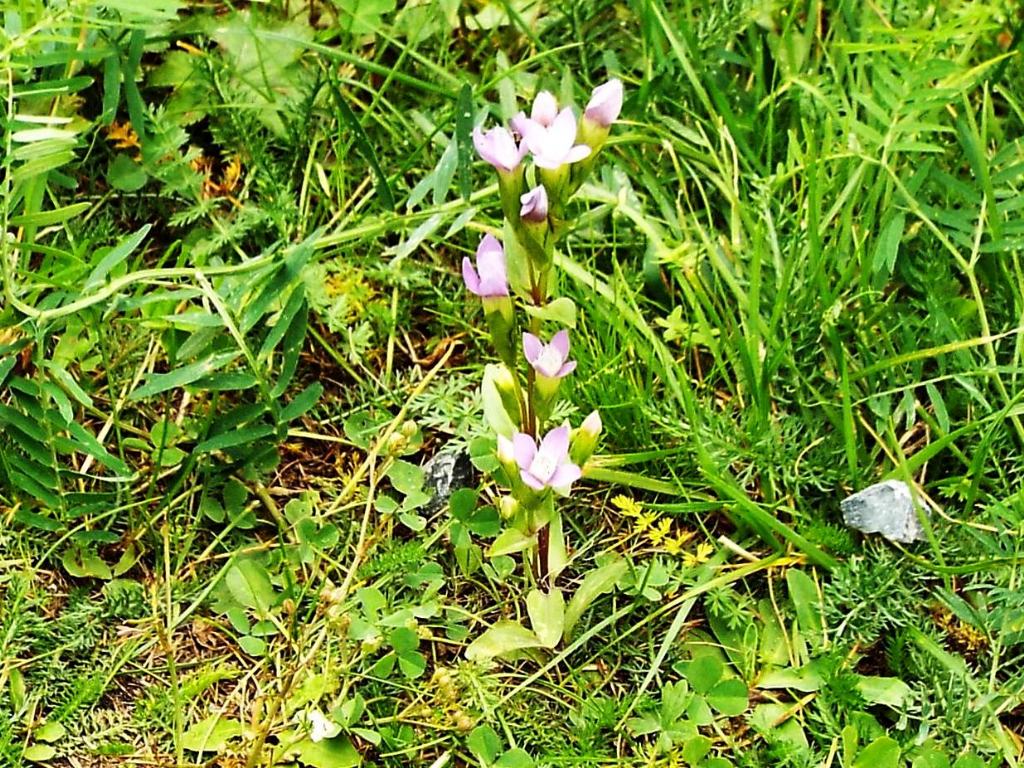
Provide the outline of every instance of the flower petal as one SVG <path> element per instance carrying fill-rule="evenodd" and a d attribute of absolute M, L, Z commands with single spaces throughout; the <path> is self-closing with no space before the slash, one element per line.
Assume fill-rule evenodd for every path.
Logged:
<path fill-rule="evenodd" d="M 573 147 L 569 150 L 565 157 L 565 163 L 573 163 L 588 157 L 592 151 L 589 146 L 580 144 Z"/>
<path fill-rule="evenodd" d="M 567 494 L 572 483 L 580 479 L 582 473 L 580 468 L 576 465 L 570 462 L 565 462 L 558 467 L 552 477 L 549 479 L 548 484 L 560 493 Z"/>
<path fill-rule="evenodd" d="M 560 463 L 564 460 L 567 454 L 569 445 L 570 429 L 567 423 L 557 428 L 550 430 L 543 439 L 537 451 Z"/>
<path fill-rule="evenodd" d="M 509 131 L 502 127 L 496 127 L 484 133 L 478 127 L 473 130 L 473 143 L 480 157 L 499 170 L 508 171 L 515 170 L 525 153 L 521 147 L 517 146 L 515 139 Z"/>
<path fill-rule="evenodd" d="M 538 337 L 528 332 L 523 332 L 523 350 L 527 361 L 533 364 L 537 361 L 543 349 L 542 343 Z"/>
<path fill-rule="evenodd" d="M 548 129 L 536 122 L 528 118 L 524 118 L 518 122 L 517 127 L 520 131 L 523 138 L 523 142 L 532 153 L 539 154 L 543 152 L 547 139 Z"/>
<path fill-rule="evenodd" d="M 546 127 L 554 120 L 558 112 L 557 102 L 553 94 L 547 91 L 541 91 L 535 97 L 531 112 L 531 119 Z"/>
<path fill-rule="evenodd" d="M 480 279 L 469 258 L 465 256 L 462 263 L 462 273 L 465 285 L 469 291 L 480 296 Z"/>
<path fill-rule="evenodd" d="M 526 123 L 533 123 L 534 121 L 527 117 L 523 111 L 520 111 L 509 120 L 509 125 L 513 131 L 521 137 L 525 135 Z"/>
<path fill-rule="evenodd" d="M 570 347 L 568 329 L 562 329 L 555 334 L 551 340 L 550 345 L 558 351 L 563 360 L 568 356 Z"/>
<path fill-rule="evenodd" d="M 472 135 L 473 143 L 477 152 L 485 161 L 490 162 L 488 158 L 489 152 L 489 148 L 487 140 L 484 134 L 479 126 L 474 128 Z"/>
<path fill-rule="evenodd" d="M 541 184 L 520 196 L 521 208 L 520 217 L 528 221 L 535 222 L 541 222 L 546 219 L 548 212 L 548 199 L 546 188 Z"/>
<path fill-rule="evenodd" d="M 488 233 L 481 241 L 476 251 L 476 262 L 478 274 L 478 290 L 473 292 L 485 297 L 509 296 L 505 256 L 501 242 Z"/>
<path fill-rule="evenodd" d="M 503 435 L 497 435 L 497 454 L 499 461 L 505 463 L 515 461 L 515 449 L 513 441 Z"/>
<path fill-rule="evenodd" d="M 556 374 L 556 378 L 562 378 L 573 372 L 575 369 L 577 364 L 576 361 L 569 361 L 562 365 Z"/>
<path fill-rule="evenodd" d="M 536 478 L 523 468 L 520 473 L 521 478 L 525 484 L 534 489 L 539 491 L 545 489 L 545 484 Z"/>
<path fill-rule="evenodd" d="M 526 434 L 521 432 L 516 432 L 513 436 L 512 440 L 515 459 L 521 470 L 527 469 L 531 464 L 537 452 L 537 447 L 533 438 Z"/>
<path fill-rule="evenodd" d="M 564 158 L 573 146 L 575 142 L 577 130 L 577 125 L 575 116 L 570 108 L 566 107 L 556 117 L 549 128 L 546 142 L 549 152 L 552 156 Z"/>
<path fill-rule="evenodd" d="M 600 435 L 603 426 L 599 411 L 594 410 L 585 418 L 580 427 L 580 429 L 585 431 L 594 435 Z"/>

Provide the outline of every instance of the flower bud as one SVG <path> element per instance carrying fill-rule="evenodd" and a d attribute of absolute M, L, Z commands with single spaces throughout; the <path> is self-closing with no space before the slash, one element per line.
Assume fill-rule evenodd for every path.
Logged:
<path fill-rule="evenodd" d="M 511 496 L 503 496 L 500 500 L 498 507 L 499 513 L 502 519 L 507 520 L 512 519 L 519 510 L 519 504 L 516 499 Z M 514 456 L 511 461 L 514 463 Z"/>
<path fill-rule="evenodd" d="M 602 424 L 599 412 L 595 410 L 588 415 L 577 429 L 573 431 L 570 450 L 570 456 L 577 465 L 582 466 L 593 454 L 597 446 L 602 430 Z"/>
<path fill-rule="evenodd" d="M 548 214 L 548 197 L 546 189 L 543 185 L 538 185 L 520 197 L 521 204 L 520 213 L 521 218 L 526 222 L 535 223 L 541 223 L 546 222 Z"/>
<path fill-rule="evenodd" d="M 521 410 L 515 381 L 509 369 L 505 365 L 490 364 L 485 367 L 481 390 L 485 419 L 490 427 L 499 437 L 499 449 L 501 445 L 501 436 L 509 437 L 517 431 L 521 423 Z"/>
<path fill-rule="evenodd" d="M 608 128 L 617 118 L 621 110 L 623 99 L 623 84 L 619 79 L 614 78 L 595 88 L 584 112 L 584 118 L 601 127 Z"/>

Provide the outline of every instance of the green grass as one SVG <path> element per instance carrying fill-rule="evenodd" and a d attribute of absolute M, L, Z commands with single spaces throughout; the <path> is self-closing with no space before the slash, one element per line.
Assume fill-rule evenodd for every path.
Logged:
<path fill-rule="evenodd" d="M 357 4 L 104 4 L 75 0 L 64 6 L 2 2 L 3 148 L 0 350 L 0 764 L 185 765 L 894 766 L 1017 766 L 1024 736 L 1024 606 L 1019 585 L 1024 498 L 1024 271 L 1019 216 L 1024 159 L 1019 17 L 1013 3 L 634 2 Z M 517 559 L 485 556 L 499 528 L 491 483 L 481 476 L 476 506 L 423 505 L 418 466 L 444 449 L 468 449 L 487 436 L 478 392 L 483 366 L 492 360 L 482 315 L 459 281 L 459 262 L 502 217 L 494 178 L 465 145 L 467 98 L 474 124 L 502 122 L 544 88 L 577 107 L 610 75 L 625 81 L 627 102 L 595 172 L 569 206 L 575 227 L 558 254 L 559 289 L 579 306 L 572 350 L 578 364 L 563 413 L 575 423 L 596 407 L 606 425 L 597 469 L 565 506 L 571 560 L 559 583 L 570 592 L 592 568 L 620 555 L 629 566 L 558 647 L 488 664 L 466 661 L 464 648 L 499 619 L 524 619 L 531 578 Z M 909 482 L 929 503 L 927 540 L 903 547 L 844 528 L 838 504 L 847 494 L 889 477 Z M 340 735 L 314 744 L 303 729 L 313 707 L 334 718 Z M 134 128 L 120 148 L 110 127 Z"/>

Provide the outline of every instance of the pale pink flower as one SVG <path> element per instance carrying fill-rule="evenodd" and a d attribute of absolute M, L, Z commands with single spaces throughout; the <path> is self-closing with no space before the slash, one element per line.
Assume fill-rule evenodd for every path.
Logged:
<path fill-rule="evenodd" d="M 513 135 L 506 128 L 496 127 L 484 133 L 478 127 L 473 130 L 473 139 L 474 145 L 480 157 L 500 171 L 509 172 L 514 171 L 520 164 L 527 151 L 525 143 L 517 144 Z"/>
<path fill-rule="evenodd" d="M 482 240 L 476 252 L 476 269 L 468 257 L 464 258 L 462 264 L 463 279 L 468 290 L 478 296 L 484 298 L 505 297 L 509 296 L 505 254 L 501 242 L 488 233 Z"/>
<path fill-rule="evenodd" d="M 549 487 L 562 495 L 568 495 L 572 484 L 581 477 L 582 473 L 579 467 L 573 463 L 568 456 L 570 427 L 566 424 L 548 432 L 538 447 L 534 438 L 524 433 L 516 432 L 511 441 L 500 435 L 498 439 L 499 444 L 504 443 L 498 450 L 512 455 L 520 471 L 520 476 L 523 482 L 534 490 L 541 491 Z"/>
<path fill-rule="evenodd" d="M 568 331 L 564 329 L 556 333 L 549 344 L 544 345 L 538 337 L 528 332 L 523 333 L 523 349 L 525 357 L 538 375 L 551 379 L 559 379 L 571 373 L 576 368 L 576 362 L 568 360 L 569 348 L 569 338 Z"/>
<path fill-rule="evenodd" d="M 533 156 L 534 162 L 538 167 L 554 171 L 564 165 L 582 160 L 591 153 L 591 148 L 583 144 L 576 144 L 577 130 L 577 121 L 570 107 L 560 111 L 547 127 L 533 120 L 521 120 L 518 127 L 521 131 L 526 145 Z"/>
<path fill-rule="evenodd" d="M 520 198 L 521 206 L 520 215 L 523 220 L 536 223 L 546 220 L 548 212 L 548 197 L 546 189 L 542 184 L 524 194 Z"/>
<path fill-rule="evenodd" d="M 615 78 L 597 87 L 593 91 L 584 113 L 585 118 L 603 127 L 608 127 L 616 120 L 621 110 L 623 99 L 623 84 L 619 79 Z"/>

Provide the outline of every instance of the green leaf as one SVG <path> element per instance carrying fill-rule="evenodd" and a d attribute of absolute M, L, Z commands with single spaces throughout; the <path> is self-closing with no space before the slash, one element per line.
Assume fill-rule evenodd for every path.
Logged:
<path fill-rule="evenodd" d="M 933 408 L 936 420 L 943 433 L 948 434 L 951 430 L 951 421 L 943 398 L 937 387 L 929 381 L 926 385 L 926 391 Z"/>
<path fill-rule="evenodd" d="M 470 460 L 474 467 L 481 472 L 490 474 L 500 466 L 496 456 L 496 442 L 493 436 L 480 436 L 473 439 L 470 443 L 469 448 Z"/>
<path fill-rule="evenodd" d="M 191 726 L 182 733 L 181 746 L 186 750 L 194 752 L 224 752 L 231 740 L 237 738 L 243 734 L 244 728 L 241 722 L 218 715 L 213 715 Z"/>
<path fill-rule="evenodd" d="M 404 460 L 396 460 L 388 470 L 386 476 L 396 490 L 404 495 L 408 495 L 421 490 L 424 480 L 424 473 L 422 469 Z"/>
<path fill-rule="evenodd" d="M 467 522 L 471 517 L 476 508 L 478 494 L 476 490 L 471 488 L 463 488 L 454 492 L 449 499 L 449 510 L 453 518 L 462 522 Z"/>
<path fill-rule="evenodd" d="M 725 669 L 723 661 L 716 655 L 712 653 L 705 653 L 697 656 L 687 664 L 684 673 L 693 690 L 700 694 L 709 693 L 721 679 Z"/>
<path fill-rule="evenodd" d="M 104 256 L 91 272 L 81 290 L 81 294 L 86 294 L 93 288 L 101 284 L 112 269 L 130 256 L 142 242 L 151 229 L 150 225 L 146 224 L 113 248 Z"/>
<path fill-rule="evenodd" d="M 628 566 L 625 559 L 619 558 L 587 573 L 579 587 L 573 595 L 569 602 L 565 612 L 563 637 L 567 642 L 575 625 L 597 597 L 612 590 L 618 581 L 626 571 Z"/>
<path fill-rule="evenodd" d="M 48 360 L 43 362 L 43 366 L 47 371 L 77 402 L 87 407 L 92 407 L 93 403 L 92 399 L 81 387 L 65 368 Z"/>
<path fill-rule="evenodd" d="M 394 650 L 399 653 L 416 650 L 419 645 L 419 638 L 416 632 L 407 627 L 397 627 L 389 635 L 389 643 Z"/>
<path fill-rule="evenodd" d="M 240 605 L 253 610 L 260 616 L 268 614 L 276 596 L 273 585 L 264 567 L 254 559 L 250 557 L 238 559 L 227 571 L 225 575 L 225 583 L 232 596 Z"/>
<path fill-rule="evenodd" d="M 911 688 L 901 679 L 892 677 L 858 676 L 856 687 L 857 691 L 863 696 L 865 700 L 873 704 L 881 704 L 896 709 L 901 709 L 904 703 L 911 694 Z"/>
<path fill-rule="evenodd" d="M 899 768 L 901 752 L 899 745 L 896 741 L 886 736 L 882 736 L 873 741 L 859 753 L 853 763 L 851 768 Z"/>
<path fill-rule="evenodd" d="M 185 386 L 202 378 L 227 365 L 239 357 L 241 353 L 237 351 L 211 355 L 198 362 L 187 365 L 165 374 L 153 374 L 148 377 L 146 383 L 131 393 L 129 400 L 137 401 L 173 389 Z"/>
<path fill-rule="evenodd" d="M 535 633 L 527 629 L 518 623 L 510 620 L 502 620 L 493 625 L 467 647 L 465 652 L 466 658 L 472 661 L 484 661 L 523 649 L 544 647 L 542 643 Z"/>
<path fill-rule="evenodd" d="M 950 761 L 948 756 L 943 752 L 934 747 L 930 747 L 916 756 L 911 763 L 911 768 L 950 768 Z"/>
<path fill-rule="evenodd" d="M 742 714 L 747 709 L 749 692 L 745 684 L 742 680 L 734 678 L 725 680 L 716 685 L 707 695 L 707 701 L 710 706 L 724 716 L 729 717 L 736 717 Z"/>
<path fill-rule="evenodd" d="M 131 193 L 142 189 L 148 181 L 148 175 L 140 163 L 136 162 L 128 155 L 123 153 L 115 156 L 108 166 L 106 174 L 107 180 L 111 187 L 119 191 Z"/>
<path fill-rule="evenodd" d="M 299 761 L 313 768 L 353 768 L 361 764 L 361 757 L 345 734 L 332 738 L 314 742 L 308 738 L 302 739 L 291 748 Z"/>
<path fill-rule="evenodd" d="M 531 590 L 526 599 L 527 610 L 533 630 L 544 647 L 553 648 L 558 642 L 563 632 L 565 620 L 565 603 L 561 590 L 555 588 L 546 593 L 537 589 Z"/>
<path fill-rule="evenodd" d="M 49 742 L 51 743 L 60 740 L 66 733 L 66 728 L 58 722 L 47 722 L 33 731 L 32 736 L 37 741 Z"/>
<path fill-rule="evenodd" d="M 527 752 L 520 748 L 513 748 L 502 754 L 495 764 L 495 768 L 532 768 L 536 765 L 533 760 Z"/>
<path fill-rule="evenodd" d="M 497 381 L 499 377 L 506 377 L 512 375 L 502 366 L 489 364 L 485 368 L 481 389 L 481 393 L 485 420 L 490 428 L 496 434 L 510 439 L 516 431 L 515 425 L 517 421 L 509 411 L 507 404 L 498 386 Z"/>
<path fill-rule="evenodd" d="M 541 307 L 528 305 L 524 308 L 530 316 L 543 321 L 549 321 L 555 324 L 572 329 L 576 328 L 576 305 L 570 298 L 562 296 Z"/>
<path fill-rule="evenodd" d="M 536 540 L 536 536 L 527 536 L 517 529 L 513 528 L 509 528 L 504 531 L 497 537 L 488 550 L 488 558 L 494 558 L 519 552 L 535 544 Z"/>
<path fill-rule="evenodd" d="M 264 424 L 259 424 L 239 429 L 232 430 L 215 436 L 203 441 L 196 446 L 193 451 L 197 455 L 225 449 L 241 445 L 248 445 L 275 432 L 275 427 Z"/>
<path fill-rule="evenodd" d="M 887 220 L 878 236 L 872 258 L 872 273 L 877 274 L 881 273 L 887 276 L 892 275 L 904 229 L 906 216 L 904 212 L 896 212 Z"/>
<path fill-rule="evenodd" d="M 281 423 L 287 423 L 303 415 L 311 409 L 319 399 L 323 392 L 323 385 L 319 382 L 313 382 L 300 393 L 296 396 L 281 410 L 279 419 Z"/>
<path fill-rule="evenodd" d="M 395 10 L 397 0 L 334 0 L 334 4 L 340 14 L 341 27 L 350 34 L 357 36 L 375 33 L 382 25 L 382 16 Z"/>
<path fill-rule="evenodd" d="M 472 187 L 471 169 L 473 154 L 471 135 L 473 126 L 473 93 L 472 86 L 468 83 L 464 83 L 459 93 L 456 110 L 455 121 L 455 137 L 458 148 L 458 163 L 459 187 L 463 200 L 467 202 L 471 199 Z M 435 199 L 435 205 L 440 204 Z"/>
<path fill-rule="evenodd" d="M 369 449 L 370 445 L 390 418 L 390 416 L 372 417 L 368 412 L 360 411 L 347 418 L 343 424 L 343 430 L 347 439 L 356 446 L 365 450 Z"/>
<path fill-rule="evenodd" d="M 266 360 L 285 336 L 295 319 L 301 312 L 306 305 L 304 290 L 293 290 L 284 308 L 276 319 L 275 323 L 264 339 L 256 359 L 263 361 Z"/>
<path fill-rule="evenodd" d="M 816 663 L 812 662 L 800 667 L 788 667 L 767 671 L 757 682 L 757 687 L 764 689 L 778 689 L 783 688 L 792 689 L 807 693 L 820 690 L 823 684 L 823 678 Z"/>
<path fill-rule="evenodd" d="M 55 748 L 46 744 L 35 744 L 26 748 L 22 753 L 22 757 L 26 760 L 33 762 L 45 762 L 50 760 L 56 756 L 57 752 Z"/>
<path fill-rule="evenodd" d="M 8 222 L 10 226 L 49 226 L 62 223 L 73 218 L 91 207 L 91 202 L 80 202 L 52 209 L 29 214 L 24 214 L 10 217 Z"/>
<path fill-rule="evenodd" d="M 329 84 L 342 121 L 351 132 L 355 148 L 369 165 L 376 179 L 376 188 L 382 205 L 389 210 L 395 210 L 395 199 L 387 179 L 365 131 L 337 85 L 333 81 Z M 346 2 L 367 7 L 378 7 L 383 12 L 394 8 L 394 0 L 344 0 Z M 353 16 L 353 25 L 365 24 L 367 19 L 374 18 L 370 15 Z"/>
<path fill-rule="evenodd" d="M 477 510 L 466 523 L 468 529 L 473 533 L 478 536 L 490 538 L 496 536 L 501 529 L 501 520 L 498 511 L 494 506 L 488 505 Z"/>
<path fill-rule="evenodd" d="M 710 750 L 712 745 L 712 740 L 704 736 L 699 735 L 689 739 L 685 742 L 681 751 L 681 756 L 684 762 L 692 766 L 696 766 L 707 754 Z"/>
<path fill-rule="evenodd" d="M 426 659 L 419 651 L 405 651 L 397 654 L 398 658 L 399 667 L 406 678 L 413 679 L 420 677 L 426 669 Z"/>
<path fill-rule="evenodd" d="M 113 578 L 113 574 L 109 566 L 95 553 L 86 549 L 73 546 L 65 550 L 61 556 L 62 565 L 69 574 L 78 578 L 86 578 L 90 577 L 106 580 Z"/>
<path fill-rule="evenodd" d="M 814 583 L 806 573 L 797 569 L 787 569 L 786 574 L 786 581 L 790 597 L 793 602 L 799 626 L 806 642 L 813 648 L 821 647 L 823 641 L 823 626 L 820 603 L 817 589 Z"/>
<path fill-rule="evenodd" d="M 486 766 L 493 763 L 502 747 L 502 741 L 490 725 L 479 725 L 472 731 L 467 739 L 467 746 L 477 759 Z"/>
<path fill-rule="evenodd" d="M 238 638 L 238 645 L 248 654 L 255 657 L 260 657 L 266 655 L 267 649 L 267 643 L 261 638 L 250 635 L 243 635 Z"/>

